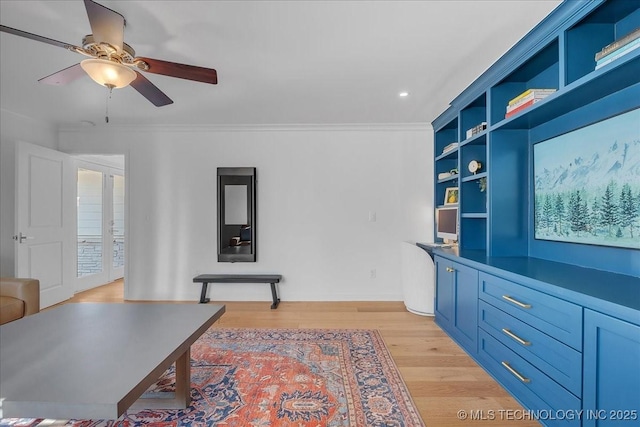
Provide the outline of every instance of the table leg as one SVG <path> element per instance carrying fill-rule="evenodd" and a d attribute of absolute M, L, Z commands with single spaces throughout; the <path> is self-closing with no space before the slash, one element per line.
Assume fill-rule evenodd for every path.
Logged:
<path fill-rule="evenodd" d="M 191 377 L 190 372 L 190 347 L 175 361 L 175 392 L 159 392 L 145 393 L 136 401 L 131 406 L 128 410 L 131 413 L 147 410 L 162 409 L 186 409 L 190 404 L 191 400 L 190 391 L 191 391 L 190 384 Z"/>
<path fill-rule="evenodd" d="M 191 377 L 190 370 L 190 347 L 176 360 L 175 379 L 176 388 L 175 393 L 175 397 L 176 401 L 181 407 L 186 408 L 188 407 L 191 401 L 190 390 L 190 381 Z"/>

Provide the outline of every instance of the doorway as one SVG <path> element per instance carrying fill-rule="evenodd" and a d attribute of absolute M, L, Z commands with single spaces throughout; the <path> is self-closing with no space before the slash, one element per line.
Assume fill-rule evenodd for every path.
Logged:
<path fill-rule="evenodd" d="M 124 156 L 82 156 L 77 158 L 76 166 L 77 174 L 77 253 L 76 274 L 77 280 L 76 291 L 82 291 L 106 284 L 124 277 L 125 255 L 125 191 Z"/>

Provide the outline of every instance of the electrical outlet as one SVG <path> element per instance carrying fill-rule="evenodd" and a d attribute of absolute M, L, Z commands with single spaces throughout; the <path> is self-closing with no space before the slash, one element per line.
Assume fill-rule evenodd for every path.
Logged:
<path fill-rule="evenodd" d="M 370 272 L 370 277 L 371 279 L 375 279 L 377 275 L 376 269 L 371 269 Z"/>
<path fill-rule="evenodd" d="M 376 212 L 374 211 L 369 211 L 369 222 L 376 222 Z"/>

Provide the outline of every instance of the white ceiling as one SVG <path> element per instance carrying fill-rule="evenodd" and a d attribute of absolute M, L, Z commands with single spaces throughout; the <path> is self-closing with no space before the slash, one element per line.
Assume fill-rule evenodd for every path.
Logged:
<path fill-rule="evenodd" d="M 219 82 L 216 86 L 147 73 L 146 77 L 175 101 L 172 105 L 156 108 L 132 88 L 115 90 L 109 104 L 110 124 L 245 125 L 321 124 L 401 124 L 430 122 L 447 107 L 448 103 L 559 4 L 559 0 L 304 1 L 103 1 L 99 2 L 126 17 L 125 41 L 141 56 L 217 69 Z M 58 47 L 0 32 L 0 86 L 1 108 L 60 125 L 79 125 L 85 121 L 103 124 L 108 92 L 86 76 L 66 86 L 48 86 L 36 80 L 81 61 L 84 57 Z M 50 1 L 0 1 L 1 24 L 79 46 L 83 36 L 91 32 L 82 0 Z M 399 98 L 399 91 L 409 91 L 409 97 Z"/>

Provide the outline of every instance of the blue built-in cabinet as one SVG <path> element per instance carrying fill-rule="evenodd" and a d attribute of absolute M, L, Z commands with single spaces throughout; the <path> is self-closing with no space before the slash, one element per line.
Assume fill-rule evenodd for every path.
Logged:
<path fill-rule="evenodd" d="M 585 393 L 584 408 L 596 408 L 597 412 L 585 420 L 583 426 L 613 426 L 640 425 L 640 415 L 632 411 L 640 411 L 638 397 L 640 393 L 640 326 L 614 318 L 592 310 L 585 310 L 584 335 L 584 365 L 585 369 L 584 386 L 590 393 Z"/>
<path fill-rule="evenodd" d="M 571 419 L 540 420 L 545 425 L 606 426 L 640 425 L 640 251 L 635 249 L 561 242 L 534 238 L 533 149 L 534 144 L 640 107 L 640 48 L 596 70 L 595 53 L 640 26 L 640 0 L 596 0 L 564 2 L 454 100 L 449 108 L 433 121 L 434 135 L 435 208 L 444 204 L 445 189 L 458 186 L 458 247 L 435 249 L 436 275 L 436 322 L 465 350 L 528 409 L 554 411 L 583 411 Z M 551 88 L 557 91 L 531 106 L 505 119 L 505 109 L 510 100 L 529 88 Z M 474 173 L 467 169 L 471 159 L 483 165 Z M 487 126 L 468 134 L 468 130 L 485 121 Z M 453 170 L 459 173 L 437 179 L 441 173 Z"/>
<path fill-rule="evenodd" d="M 453 335 L 457 341 L 467 348 L 475 348 L 477 339 L 477 333 L 478 289 L 477 285 L 478 271 L 474 269 L 436 256 L 435 263 L 436 277 L 440 286 L 435 301 L 435 308 L 438 323 Z"/>
<path fill-rule="evenodd" d="M 640 278 L 531 257 L 490 257 L 483 251 L 454 248 L 428 248 L 434 251 L 436 270 L 435 319 L 437 324 L 527 409 L 532 417 L 547 417 L 539 420 L 545 426 L 611 426 L 640 425 Z"/>

